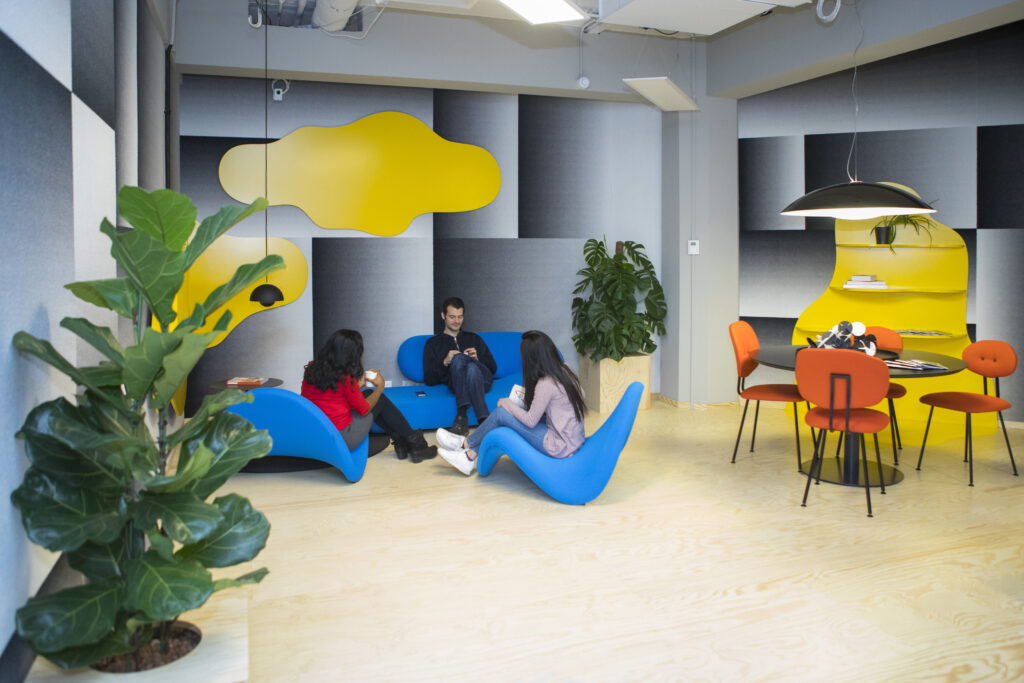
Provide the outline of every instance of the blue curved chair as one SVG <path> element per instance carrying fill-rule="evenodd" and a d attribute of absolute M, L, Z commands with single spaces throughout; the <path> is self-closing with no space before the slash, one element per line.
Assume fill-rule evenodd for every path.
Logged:
<path fill-rule="evenodd" d="M 496 428 L 485 436 L 480 446 L 477 463 L 477 471 L 482 476 L 488 476 L 502 455 L 507 455 L 542 490 L 557 501 L 568 504 L 584 504 L 596 498 L 606 487 L 633 427 L 643 390 L 643 383 L 635 382 L 629 386 L 613 412 L 596 432 L 590 436 L 576 453 L 567 458 L 553 458 L 533 448 L 518 433 L 507 427 Z"/>
<path fill-rule="evenodd" d="M 335 466 L 350 482 L 358 482 L 362 477 L 366 466 L 368 454 L 368 437 L 363 440 L 354 451 L 350 452 L 338 429 L 315 404 L 298 394 L 279 388 L 259 388 L 248 392 L 253 398 L 253 402 L 234 405 L 227 410 L 246 419 L 258 429 L 266 429 L 274 442 L 269 455 L 283 455 L 315 459 Z"/>

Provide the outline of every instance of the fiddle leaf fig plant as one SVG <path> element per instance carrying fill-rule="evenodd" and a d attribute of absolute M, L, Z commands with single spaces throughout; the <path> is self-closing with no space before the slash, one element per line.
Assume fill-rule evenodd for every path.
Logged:
<path fill-rule="evenodd" d="M 573 292 L 572 310 L 573 340 L 578 352 L 596 361 L 606 357 L 618 361 L 627 355 L 653 352 L 657 347 L 652 335 L 666 333 L 667 306 L 663 289 L 656 276 L 654 267 L 644 251 L 644 245 L 631 241 L 617 242 L 615 254 L 609 253 L 605 240 L 588 239 L 584 245 L 583 253 L 586 266 L 576 273 L 581 277 Z"/>
<path fill-rule="evenodd" d="M 181 319 L 173 306 L 189 265 L 218 237 L 246 217 L 267 207 L 262 197 L 248 206 L 227 207 L 196 225 L 197 209 L 187 197 L 169 190 L 148 191 L 127 186 L 118 193 L 117 210 L 134 228 L 121 233 L 104 218 L 100 230 L 111 240 L 111 253 L 124 276 L 65 285 L 76 297 L 133 321 L 131 345 L 123 346 L 111 330 L 81 318 L 65 318 L 59 323 L 93 347 L 104 358 L 96 365 L 76 367 L 47 342 L 22 331 L 13 336 L 14 347 L 64 372 L 78 387 L 76 395 L 39 404 L 29 414 L 17 436 L 23 440 L 30 467 L 11 497 L 31 541 L 52 551 L 66 553 L 70 565 L 85 576 L 87 584 L 32 598 L 16 612 L 16 630 L 38 653 L 63 668 L 91 665 L 113 656 L 132 653 L 156 636 L 163 639 L 179 615 L 202 605 L 216 590 L 260 581 L 267 573 L 265 567 L 234 578 L 214 580 L 209 570 L 251 561 L 265 545 L 270 529 L 267 519 L 242 496 L 231 494 L 210 498 L 230 476 L 271 449 L 269 434 L 224 409 L 252 398 L 235 389 L 207 396 L 193 418 L 170 432 L 170 401 L 214 337 L 229 326 L 230 310 L 219 314 L 211 331 L 199 331 L 226 301 L 284 264 L 277 254 L 238 268 L 233 277 Z"/>

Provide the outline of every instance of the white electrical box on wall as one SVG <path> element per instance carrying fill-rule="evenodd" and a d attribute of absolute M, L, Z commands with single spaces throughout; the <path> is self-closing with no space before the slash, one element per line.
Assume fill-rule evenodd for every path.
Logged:
<path fill-rule="evenodd" d="M 699 255 L 699 240 L 688 240 L 687 245 L 687 253 L 690 255 Z"/>

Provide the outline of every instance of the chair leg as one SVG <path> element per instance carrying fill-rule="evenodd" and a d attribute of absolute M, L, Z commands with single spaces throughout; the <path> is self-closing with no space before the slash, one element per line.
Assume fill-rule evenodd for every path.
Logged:
<path fill-rule="evenodd" d="M 873 517 L 870 496 L 870 485 L 867 468 L 866 447 L 862 434 L 861 439 L 861 470 L 864 481 L 864 485 L 866 496 L 867 504 L 868 518 Z"/>
<path fill-rule="evenodd" d="M 894 462 L 895 466 L 899 466 L 897 442 L 898 441 L 895 429 L 895 416 L 894 405 L 892 399 L 888 399 L 889 414 L 890 420 L 890 435 L 892 443 Z"/>
<path fill-rule="evenodd" d="M 842 449 L 845 436 L 845 432 L 839 432 L 839 437 L 835 456 L 837 460 L 839 460 Z"/>
<path fill-rule="evenodd" d="M 755 410 L 753 429 L 751 441 L 750 452 L 754 452 L 754 446 L 755 442 L 759 411 L 760 401 L 756 401 Z"/>
<path fill-rule="evenodd" d="M 968 449 L 970 442 L 970 436 L 969 432 L 970 426 L 970 414 L 965 412 L 965 421 L 964 444 L 964 457 L 963 462 L 967 463 L 969 458 L 968 453 Z"/>
<path fill-rule="evenodd" d="M 824 430 L 819 430 L 819 441 L 815 446 L 814 451 L 807 475 L 807 480 L 801 506 L 806 508 L 806 504 L 811 481 L 814 475 L 815 466 L 817 463 L 820 477 L 820 466 L 824 443 Z"/>
<path fill-rule="evenodd" d="M 916 468 L 916 470 L 920 471 L 926 442 L 934 409 L 934 405 L 930 407 L 929 416 L 926 425 L 926 429 L 923 436 L 919 458 Z"/>
<path fill-rule="evenodd" d="M 815 431 L 813 427 L 810 428 L 812 437 L 812 441 L 816 448 L 818 441 L 818 437 L 819 433 Z M 811 410 L 811 406 L 809 402 L 805 402 L 805 405 L 808 412 Z M 798 404 L 794 404 L 795 407 Z"/>
<path fill-rule="evenodd" d="M 902 444 L 901 435 L 895 410 L 893 399 L 889 399 L 890 418 L 894 426 L 896 437 L 896 442 L 899 450 L 902 450 Z"/>
<path fill-rule="evenodd" d="M 967 455 L 969 466 L 969 486 L 973 487 L 973 449 L 972 428 L 971 413 L 965 413 L 966 419 L 966 426 L 965 430 L 966 434 L 968 450 Z"/>
<path fill-rule="evenodd" d="M 802 468 L 802 458 L 799 431 L 799 426 L 797 404 L 794 403 L 794 422 L 796 442 L 796 448 L 798 463 L 798 473 Z"/>
<path fill-rule="evenodd" d="M 823 464 L 827 434 L 827 430 L 821 429 L 819 432 L 819 439 L 820 451 L 819 460 L 815 485 L 820 485 L 820 477 Z M 813 473 L 813 470 L 809 470 L 809 475 Z M 840 439 L 842 434 L 840 433 Z"/>
<path fill-rule="evenodd" d="M 749 399 L 745 401 L 745 402 L 738 433 L 731 462 L 735 464 L 738 449 L 747 412 L 749 405 Z"/>
<path fill-rule="evenodd" d="M 876 454 L 876 461 L 880 483 L 880 494 L 886 494 L 882 464 L 880 458 L 879 442 L 877 433 L 875 433 L 874 438 Z"/>
<path fill-rule="evenodd" d="M 1019 476 L 1018 471 L 1013 456 L 1004 420 L 1001 412 L 997 413 L 1001 425 L 1010 458 L 1014 476 Z"/>

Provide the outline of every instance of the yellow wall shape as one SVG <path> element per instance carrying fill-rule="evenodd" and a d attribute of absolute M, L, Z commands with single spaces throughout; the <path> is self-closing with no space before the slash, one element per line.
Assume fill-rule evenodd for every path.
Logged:
<path fill-rule="evenodd" d="M 216 346 L 240 323 L 253 314 L 283 306 L 296 300 L 305 290 L 308 278 L 308 264 L 300 249 L 288 240 L 280 238 L 251 238 L 222 235 L 210 245 L 187 271 L 183 285 L 174 301 L 174 308 L 180 320 L 188 318 L 197 303 L 202 303 L 214 289 L 229 280 L 239 266 L 257 262 L 268 253 L 280 255 L 285 263 L 285 268 L 271 273 L 228 301 L 225 305 L 207 317 L 207 323 L 199 330 L 206 333 L 214 326 L 225 310 L 231 310 L 232 316 L 227 331 L 217 336 L 209 346 Z M 284 299 L 267 308 L 249 299 L 252 289 L 266 282 L 277 286 L 283 294 Z M 172 405 L 179 415 L 183 414 L 186 386 L 184 382 L 176 393 Z"/>
<path fill-rule="evenodd" d="M 485 206 L 496 197 L 500 186 L 500 172 L 495 158 L 482 147 L 446 141 L 413 116 L 397 112 L 372 114 L 348 125 L 336 127 L 303 127 L 268 145 L 252 144 L 233 147 L 221 159 L 219 173 L 222 186 L 232 198 L 246 203 L 266 193 L 270 205 L 291 204 L 303 210 L 319 227 L 331 229 L 352 229 L 383 236 L 392 236 L 403 232 L 417 215 L 432 212 L 451 212 L 472 210 Z M 264 154 L 267 165 L 266 186 L 264 175 Z"/>
<path fill-rule="evenodd" d="M 892 252 L 887 245 L 876 245 L 872 228 L 879 219 L 852 221 L 837 219 L 835 223 L 836 262 L 834 273 L 828 289 L 799 316 L 793 335 L 793 344 L 805 344 L 843 319 L 900 330 L 941 331 L 950 335 L 941 337 L 902 333 L 905 348 L 933 352 L 959 358 L 969 342 L 966 325 L 968 258 L 964 241 L 954 230 L 933 220 L 929 231 L 899 227 Z M 908 392 L 906 396 L 895 401 L 903 446 L 920 445 L 928 415 L 928 407 L 918 402 L 921 395 L 939 391 L 983 391 L 980 376 L 966 371 L 943 377 L 898 379 Z M 963 437 L 964 419 L 962 414 L 936 409 L 928 439 L 929 443 Z M 869 274 L 888 283 L 887 289 L 844 289 L 844 284 L 853 274 Z M 995 431 L 995 418 L 990 415 L 976 415 L 971 424 L 976 435 Z M 888 439 L 888 430 L 880 438 Z M 884 403 L 877 408 L 886 410 Z"/>

